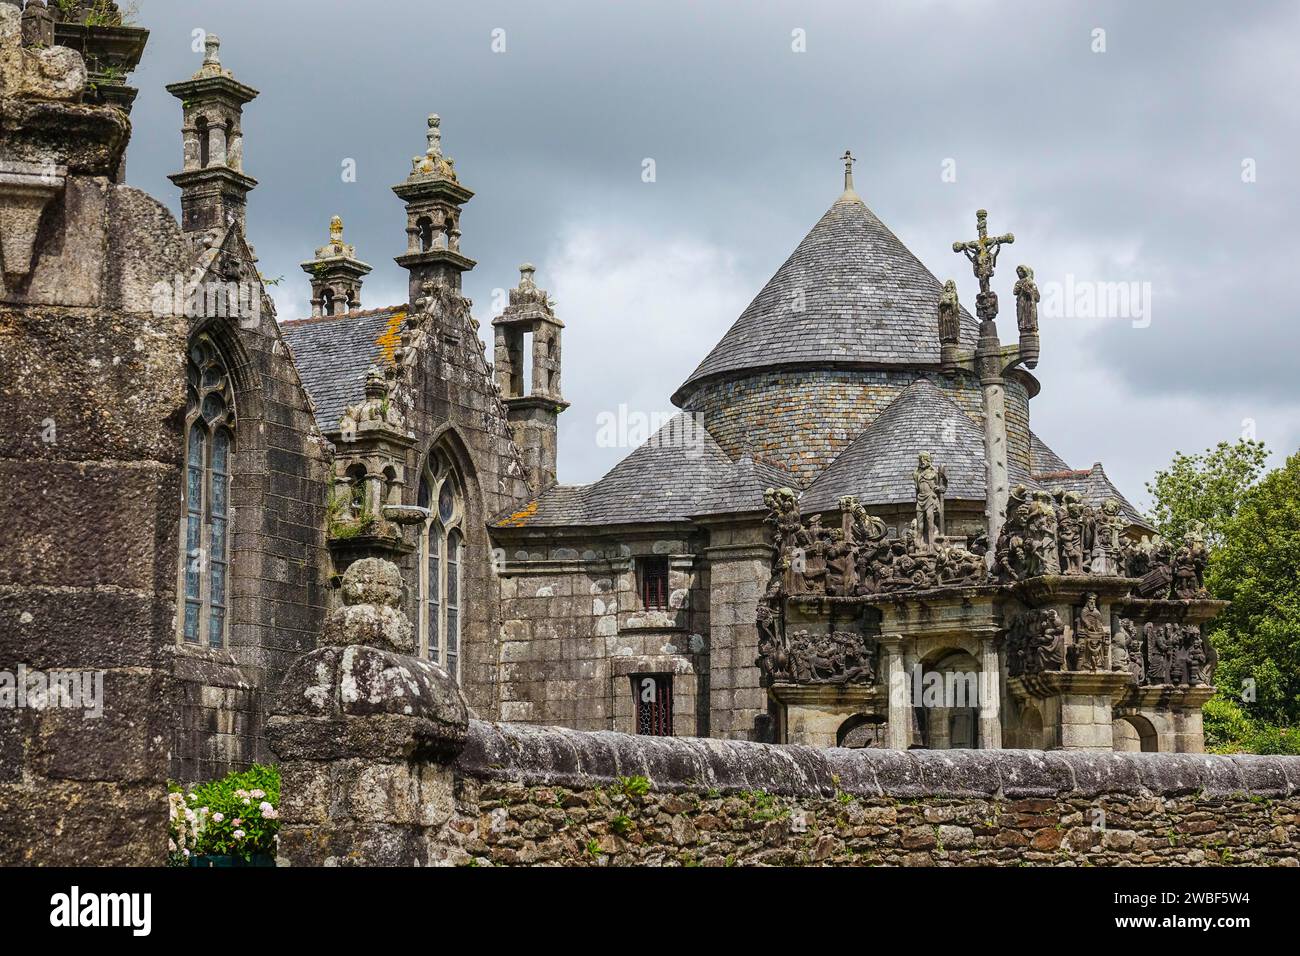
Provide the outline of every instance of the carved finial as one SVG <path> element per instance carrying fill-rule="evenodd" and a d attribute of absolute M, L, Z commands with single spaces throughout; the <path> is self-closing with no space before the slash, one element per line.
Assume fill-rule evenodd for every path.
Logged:
<path fill-rule="evenodd" d="M 330 220 L 330 238 L 331 244 L 338 245 L 342 245 L 343 237 L 343 221 L 340 216 L 336 215 Z"/>
<path fill-rule="evenodd" d="M 436 114 L 430 114 L 428 118 L 428 129 L 427 138 L 428 144 L 427 155 L 432 158 L 440 158 L 442 154 L 441 144 L 440 117 Z"/>
<path fill-rule="evenodd" d="M 377 366 L 372 364 L 367 370 L 364 391 L 368 398 L 385 398 L 388 394 L 388 383 L 383 372 Z"/>
<path fill-rule="evenodd" d="M 220 59 L 219 54 L 221 42 L 219 37 L 216 34 L 208 33 L 205 40 L 205 53 L 204 66 L 220 66 Z"/>
<path fill-rule="evenodd" d="M 845 164 L 844 179 L 844 189 L 846 193 L 854 192 L 854 187 L 852 167 L 855 160 L 850 150 L 846 149 L 845 154 L 841 157 Z"/>
<path fill-rule="evenodd" d="M 535 267 L 530 263 L 526 262 L 520 266 L 520 282 L 519 287 L 522 289 L 530 289 L 535 288 L 534 276 L 536 271 Z"/>

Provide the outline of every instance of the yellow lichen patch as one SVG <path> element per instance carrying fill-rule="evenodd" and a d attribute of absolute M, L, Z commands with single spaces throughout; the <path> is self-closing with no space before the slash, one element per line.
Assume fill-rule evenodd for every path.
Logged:
<path fill-rule="evenodd" d="M 499 527 L 522 527 L 535 515 L 538 509 L 538 502 L 534 501 L 523 509 L 497 522 Z"/>
<path fill-rule="evenodd" d="M 395 360 L 395 349 L 400 343 L 400 331 L 406 316 L 405 311 L 398 311 L 388 319 L 385 330 L 376 340 L 376 345 L 382 349 L 384 362 L 392 364 Z"/>

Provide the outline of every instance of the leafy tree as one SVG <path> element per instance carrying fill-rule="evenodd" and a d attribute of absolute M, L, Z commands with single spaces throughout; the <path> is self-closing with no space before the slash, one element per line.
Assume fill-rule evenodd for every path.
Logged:
<path fill-rule="evenodd" d="M 1239 509 L 1243 500 L 1263 472 L 1267 457 L 1263 443 L 1244 439 L 1232 444 L 1225 441 L 1202 454 L 1188 455 L 1178 452 L 1168 469 L 1158 471 L 1153 482 L 1146 483 L 1147 490 L 1154 500 L 1153 518 L 1158 531 L 1167 539 L 1179 541 L 1195 520 L 1203 523 L 1207 544 L 1212 549 L 1221 542 L 1225 524 Z"/>
<path fill-rule="evenodd" d="M 1249 489 L 1241 498 L 1232 515 L 1221 522 L 1219 543 L 1211 553 L 1206 582 L 1214 596 L 1233 603 L 1214 623 L 1213 641 L 1221 657 L 1215 683 L 1227 694 L 1243 699 L 1244 708 L 1251 717 L 1291 727 L 1300 719 L 1300 452 Z"/>

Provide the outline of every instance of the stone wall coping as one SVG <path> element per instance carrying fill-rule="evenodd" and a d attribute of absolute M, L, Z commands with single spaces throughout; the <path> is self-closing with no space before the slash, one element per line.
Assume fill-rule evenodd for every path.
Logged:
<path fill-rule="evenodd" d="M 1188 795 L 1284 798 L 1300 794 L 1300 757 L 1110 752 L 996 750 L 919 751 L 820 749 L 702 738 L 664 738 L 470 720 L 467 743 L 454 765 L 465 776 L 495 781 L 585 789 L 607 785 L 622 777 L 646 777 L 654 790 L 664 792 L 762 790 L 779 796 L 818 799 L 844 792 L 858 796 L 902 799 L 945 798 L 1030 799 L 1118 797 L 1145 798 Z"/>

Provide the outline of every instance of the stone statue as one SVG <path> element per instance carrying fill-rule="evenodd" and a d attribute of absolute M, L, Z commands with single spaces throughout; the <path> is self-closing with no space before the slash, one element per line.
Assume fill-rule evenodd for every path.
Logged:
<path fill-rule="evenodd" d="M 954 280 L 949 279 L 945 282 L 940 296 L 938 308 L 938 326 L 940 343 L 944 345 L 957 345 L 959 341 L 960 329 L 960 307 L 956 285 Z"/>
<path fill-rule="evenodd" d="M 1145 679 L 1145 668 L 1143 660 L 1142 638 L 1138 633 L 1132 620 L 1125 618 L 1121 618 L 1115 636 L 1115 649 L 1123 644 L 1128 669 L 1132 675 L 1136 684 L 1142 685 Z M 1118 653 L 1113 663 L 1113 669 L 1120 670 Z"/>
<path fill-rule="evenodd" d="M 1034 274 L 1032 268 L 1022 264 L 1016 268 L 1018 279 L 1013 288 L 1017 303 L 1016 311 L 1019 330 L 1021 335 L 1038 334 L 1038 305 L 1040 294 L 1034 279 Z"/>
<path fill-rule="evenodd" d="M 1042 575 L 1060 574 L 1060 562 L 1057 532 L 1056 510 L 1049 492 L 1035 492 L 1027 508 L 1027 521 L 1025 529 L 1028 563 L 1026 578 Z"/>
<path fill-rule="evenodd" d="M 1107 648 L 1110 632 L 1097 605 L 1097 595 L 1089 592 L 1085 597 L 1084 607 L 1079 610 L 1074 642 L 1075 648 L 1075 669 L 1082 671 L 1108 670 Z"/>
<path fill-rule="evenodd" d="M 933 552 L 940 536 L 944 535 L 944 498 L 948 485 L 946 471 L 942 466 L 934 467 L 930 453 L 922 451 L 918 458 L 918 465 L 913 475 L 916 492 L 916 525 L 919 549 L 925 552 Z"/>
<path fill-rule="evenodd" d="M 1063 492 L 1060 497 L 1056 508 L 1057 524 L 1057 537 L 1061 574 L 1076 575 L 1084 573 L 1083 529 L 1083 508 L 1080 496 L 1075 492 Z"/>
<path fill-rule="evenodd" d="M 1171 683 L 1172 669 L 1172 652 L 1167 625 L 1152 622 L 1146 624 L 1144 629 L 1147 652 L 1147 685 L 1166 685 Z"/>
<path fill-rule="evenodd" d="M 1112 497 L 1102 503 L 1101 513 L 1097 516 L 1089 572 L 1095 575 L 1118 575 L 1122 572 L 1119 563 L 1121 535 L 1124 525 L 1119 502 Z"/>
<path fill-rule="evenodd" d="M 1064 663 L 1064 636 L 1065 626 L 1058 613 L 1053 607 L 1037 612 L 1036 624 L 1029 655 L 1034 672 L 1061 670 Z"/>

